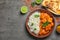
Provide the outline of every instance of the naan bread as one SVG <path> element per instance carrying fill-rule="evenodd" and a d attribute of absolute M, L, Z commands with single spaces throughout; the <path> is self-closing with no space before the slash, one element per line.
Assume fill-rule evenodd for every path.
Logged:
<path fill-rule="evenodd" d="M 42 5 L 49 8 L 54 11 L 58 14 L 60 14 L 60 0 L 43 0 Z"/>

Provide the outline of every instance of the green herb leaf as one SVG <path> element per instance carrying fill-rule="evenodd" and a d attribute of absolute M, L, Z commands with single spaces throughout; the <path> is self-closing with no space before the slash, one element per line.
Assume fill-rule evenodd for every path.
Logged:
<path fill-rule="evenodd" d="M 31 26 L 35 25 L 33 24 L 35 23 L 31 23 Z"/>
<path fill-rule="evenodd" d="M 32 2 L 31 5 L 33 7 L 37 4 L 34 2 Z"/>
<path fill-rule="evenodd" d="M 44 22 L 42 26 L 45 27 L 49 24 L 51 23 L 47 21 L 45 23 Z"/>
<path fill-rule="evenodd" d="M 36 28 L 33 29 L 36 30 Z"/>
<path fill-rule="evenodd" d="M 35 18 L 39 17 L 39 15 L 34 15 Z"/>

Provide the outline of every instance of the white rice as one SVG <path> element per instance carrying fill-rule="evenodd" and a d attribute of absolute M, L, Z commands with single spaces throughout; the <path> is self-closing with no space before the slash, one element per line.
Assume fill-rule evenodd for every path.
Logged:
<path fill-rule="evenodd" d="M 36 33 L 34 34 L 38 34 L 40 30 L 40 26 L 39 28 L 40 23 L 40 12 L 36 11 L 38 12 L 34 12 L 29 18 L 28 25 L 30 29 L 30 31 Z M 35 14 L 39 15 L 39 17 L 35 18 L 34 15 L 37 15 Z M 30 25 L 33 23 L 33 26 Z"/>

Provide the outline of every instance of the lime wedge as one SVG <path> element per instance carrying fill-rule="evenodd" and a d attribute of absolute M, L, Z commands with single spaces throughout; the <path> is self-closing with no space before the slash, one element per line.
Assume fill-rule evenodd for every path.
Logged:
<path fill-rule="evenodd" d="M 28 7 L 26 6 L 22 6 L 21 9 L 22 14 L 23 13 L 27 13 L 28 11 Z"/>
<path fill-rule="evenodd" d="M 41 0 L 35 0 L 36 3 L 39 4 L 43 1 Z"/>

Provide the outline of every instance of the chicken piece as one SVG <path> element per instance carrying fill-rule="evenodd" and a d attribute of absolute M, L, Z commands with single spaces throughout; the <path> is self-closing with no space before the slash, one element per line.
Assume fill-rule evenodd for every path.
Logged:
<path fill-rule="evenodd" d="M 48 21 L 51 22 L 52 22 L 53 19 L 52 18 L 48 18 Z"/>

